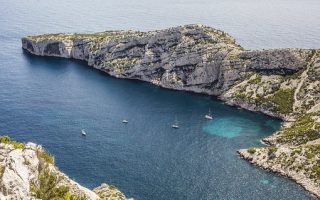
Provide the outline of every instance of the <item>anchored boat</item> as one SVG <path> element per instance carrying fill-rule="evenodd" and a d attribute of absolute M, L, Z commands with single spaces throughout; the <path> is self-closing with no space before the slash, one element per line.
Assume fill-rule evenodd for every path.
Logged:
<path fill-rule="evenodd" d="M 177 117 L 175 117 L 175 120 L 171 127 L 175 129 L 178 129 L 179 127 Z"/>
<path fill-rule="evenodd" d="M 205 118 L 209 120 L 212 120 L 213 118 L 213 114 L 212 116 L 211 111 L 210 108 L 208 114 L 205 115 Z"/>

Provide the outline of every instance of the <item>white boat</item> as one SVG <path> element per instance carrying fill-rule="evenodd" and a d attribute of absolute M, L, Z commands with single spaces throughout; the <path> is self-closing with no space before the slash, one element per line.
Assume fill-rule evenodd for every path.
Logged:
<path fill-rule="evenodd" d="M 174 124 L 173 123 L 172 128 L 177 129 L 180 127 L 176 124 Z"/>
<path fill-rule="evenodd" d="M 123 121 L 122 119 L 122 123 L 126 123 L 124 124 L 128 123 L 128 121 L 124 119 Z"/>
<path fill-rule="evenodd" d="M 212 113 L 211 115 L 211 111 L 210 108 L 208 114 L 205 115 L 205 119 L 212 120 L 213 118 Z"/>
<path fill-rule="evenodd" d="M 84 129 L 81 130 L 82 136 L 86 136 L 86 133 Z"/>
<path fill-rule="evenodd" d="M 178 129 L 179 127 L 177 119 L 177 117 L 175 117 L 175 120 L 171 127 L 175 129 Z"/>

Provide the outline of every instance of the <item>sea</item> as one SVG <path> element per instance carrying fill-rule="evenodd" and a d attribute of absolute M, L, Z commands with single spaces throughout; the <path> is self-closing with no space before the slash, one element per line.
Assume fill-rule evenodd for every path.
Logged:
<path fill-rule="evenodd" d="M 49 33 L 90 33 L 109 30 L 136 30 L 145 31 L 161 29 L 188 24 L 203 24 L 223 30 L 235 38 L 240 45 L 247 49 L 295 48 L 320 48 L 320 0 L 174 0 L 137 0 L 133 1 L 117 0 L 63 0 L 23 0 L 0 0 L 0 134 L 9 136 L 16 140 L 41 144 L 55 157 L 57 167 L 74 180 L 91 189 L 105 183 L 116 185 L 126 196 L 139 200 L 295 200 L 313 199 L 309 194 L 291 180 L 260 169 L 239 158 L 236 152 L 238 149 L 261 146 L 260 140 L 279 130 L 282 121 L 264 115 L 239 109 L 225 105 L 214 97 L 179 91 L 167 90 L 141 81 L 117 79 L 88 66 L 84 62 L 59 58 L 37 57 L 24 52 L 21 47 L 21 38 L 25 36 Z M 214 116 L 214 120 L 207 120 L 203 117 L 210 109 Z M 171 125 L 176 117 L 181 128 L 172 130 Z M 81 135 L 82 128 L 87 132 L 86 138 Z M 122 123 L 123 119 L 129 120 L 127 124 Z"/>

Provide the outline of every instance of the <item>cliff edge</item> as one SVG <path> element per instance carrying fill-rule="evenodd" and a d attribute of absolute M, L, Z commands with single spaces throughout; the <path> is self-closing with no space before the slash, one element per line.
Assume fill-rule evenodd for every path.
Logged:
<path fill-rule="evenodd" d="M 65 200 L 125 200 L 125 197 L 118 189 L 111 185 L 103 184 L 92 191 L 80 185 L 61 172 L 54 164 L 54 158 L 39 145 L 32 143 L 28 143 L 26 144 L 13 141 L 7 136 L 0 136 L 0 199 L 33 200 L 41 199 L 44 200 L 58 199 Z"/>

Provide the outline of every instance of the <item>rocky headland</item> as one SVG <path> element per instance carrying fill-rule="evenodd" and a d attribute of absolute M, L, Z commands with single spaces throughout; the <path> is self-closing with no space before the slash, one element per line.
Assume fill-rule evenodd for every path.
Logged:
<path fill-rule="evenodd" d="M 115 200 L 126 200 L 125 195 L 121 193 L 118 189 L 111 185 L 103 184 L 92 191 L 80 185 L 61 172 L 54 164 L 54 157 L 49 154 L 42 146 L 31 143 L 24 144 L 19 142 L 13 141 L 8 136 L 0 136 L 0 199 L 29 200 L 35 200 L 39 199 L 46 200 Z"/>
<path fill-rule="evenodd" d="M 279 173 L 294 180 L 315 196 L 320 197 L 320 49 L 289 49 L 247 50 L 243 48 L 229 35 L 225 32 L 201 25 L 186 25 L 163 30 L 146 32 L 132 31 L 111 31 L 89 34 L 50 34 L 35 36 L 29 36 L 22 39 L 22 47 L 32 54 L 43 56 L 51 56 L 78 59 L 86 61 L 88 65 L 105 72 L 114 77 L 142 80 L 169 89 L 190 91 L 216 96 L 228 104 L 259 112 L 284 120 L 282 129 L 261 141 L 267 146 L 258 148 L 253 147 L 237 151 L 239 155 L 254 164 L 268 170 Z"/>

